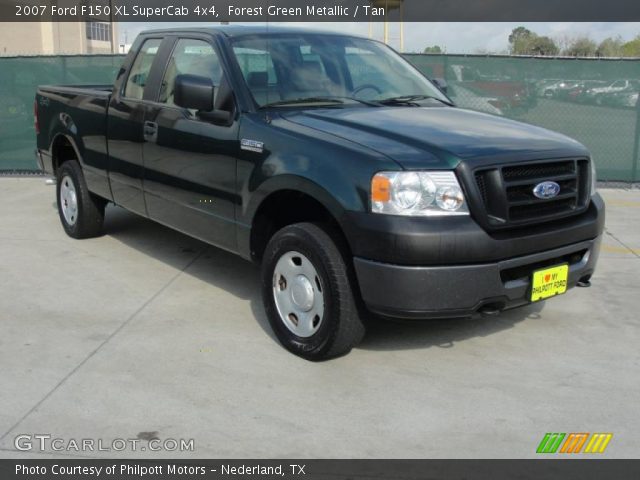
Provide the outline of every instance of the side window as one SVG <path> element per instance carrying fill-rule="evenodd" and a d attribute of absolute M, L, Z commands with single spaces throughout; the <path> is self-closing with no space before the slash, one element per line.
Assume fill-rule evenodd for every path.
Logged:
<path fill-rule="evenodd" d="M 219 86 L 222 75 L 222 68 L 218 57 L 213 47 L 205 41 L 193 39 L 180 39 L 177 43 L 167 66 L 161 86 L 158 102 L 170 105 L 174 105 L 174 91 L 176 76 L 184 74 L 196 75 L 210 78 L 215 86 Z M 218 88 L 215 93 L 217 96 Z"/>
<path fill-rule="evenodd" d="M 124 92 L 124 97 L 132 99 L 143 100 L 144 91 L 150 72 L 154 60 L 162 41 L 161 39 L 148 39 L 143 44 L 135 59 L 128 77 Z"/>

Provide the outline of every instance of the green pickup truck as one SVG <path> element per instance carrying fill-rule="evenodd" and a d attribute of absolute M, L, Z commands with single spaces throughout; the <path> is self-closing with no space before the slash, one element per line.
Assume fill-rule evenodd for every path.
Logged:
<path fill-rule="evenodd" d="M 429 80 L 385 44 L 355 36 L 276 27 L 226 26 L 147 31 L 137 38 L 112 86 L 40 86 L 35 101 L 38 158 L 41 168 L 57 178 L 57 201 L 61 223 L 70 237 L 85 238 L 101 235 L 107 201 L 262 265 L 262 295 L 271 327 L 287 350 L 316 361 L 347 353 L 363 338 L 367 315 L 412 319 L 489 315 L 561 294 L 575 285 L 588 286 L 597 261 L 604 222 L 604 203 L 596 191 L 593 161 L 583 145 L 559 134 L 499 117 L 457 108 L 447 96 L 444 83 Z"/>

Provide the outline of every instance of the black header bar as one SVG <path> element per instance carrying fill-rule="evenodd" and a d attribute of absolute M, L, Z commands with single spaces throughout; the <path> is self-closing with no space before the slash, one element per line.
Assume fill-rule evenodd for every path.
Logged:
<path fill-rule="evenodd" d="M 549 21 L 640 21 L 640 2 L 627 0 L 511 0 L 271 0 L 169 0 L 161 2 L 148 0 L 0 0 L 0 21 L 97 21 L 112 20 L 120 22 L 251 22 L 366 22 L 403 21 L 410 22 Z"/>
<path fill-rule="evenodd" d="M 640 478 L 640 460 L 545 459 L 535 460 L 195 460 L 191 461 L 179 460 L 38 460 L 0 460 L 0 476 L 3 480 L 100 479 L 112 480 L 129 479 L 152 480 L 175 479 L 190 479 L 213 480 L 237 478 L 295 480 L 387 479 L 428 479 L 433 480 L 446 479 L 489 480 L 517 479 L 524 480 L 602 480 L 607 479 L 628 480 Z"/>

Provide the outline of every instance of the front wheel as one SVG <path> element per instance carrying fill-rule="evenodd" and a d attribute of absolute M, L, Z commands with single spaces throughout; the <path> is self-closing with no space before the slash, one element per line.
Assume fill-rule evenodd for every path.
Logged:
<path fill-rule="evenodd" d="M 310 360 L 321 360 L 345 354 L 358 344 L 364 335 L 365 329 L 360 317 L 347 264 L 343 255 L 326 230 L 312 223 L 299 223 L 282 228 L 271 239 L 265 251 L 262 268 L 262 296 L 268 319 L 276 335 L 285 348 L 297 355 Z"/>

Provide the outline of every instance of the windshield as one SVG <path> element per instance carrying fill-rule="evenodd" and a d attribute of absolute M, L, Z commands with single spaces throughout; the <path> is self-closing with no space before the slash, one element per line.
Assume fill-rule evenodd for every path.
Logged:
<path fill-rule="evenodd" d="M 258 106 L 289 106 L 311 104 L 340 104 L 344 103 L 371 104 L 401 97 L 411 97 L 411 101 L 433 99 L 448 103 L 447 98 L 412 66 L 392 50 L 384 45 L 371 40 L 335 35 L 309 33 L 305 34 L 260 34 L 240 37 L 233 40 L 233 50 L 246 82 Z"/>

